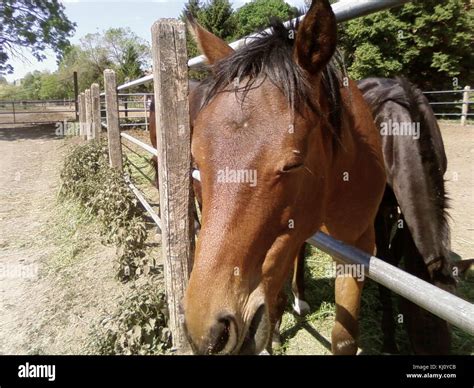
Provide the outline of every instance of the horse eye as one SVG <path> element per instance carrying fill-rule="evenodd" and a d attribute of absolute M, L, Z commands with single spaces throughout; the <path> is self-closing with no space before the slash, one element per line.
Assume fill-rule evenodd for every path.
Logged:
<path fill-rule="evenodd" d="M 301 162 L 292 162 L 282 167 L 281 172 L 285 173 L 290 171 L 295 170 L 303 166 L 304 164 Z"/>

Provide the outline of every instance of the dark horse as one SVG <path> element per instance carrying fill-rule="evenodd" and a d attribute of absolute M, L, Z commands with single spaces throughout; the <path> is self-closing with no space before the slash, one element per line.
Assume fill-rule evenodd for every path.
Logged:
<path fill-rule="evenodd" d="M 428 101 L 421 91 L 402 78 L 390 79 L 370 78 L 359 82 L 358 86 L 372 109 L 377 127 L 382 131 L 382 140 L 387 176 L 387 187 L 376 220 L 377 248 L 379 257 L 397 266 L 402 260 L 406 270 L 418 277 L 450 292 L 454 292 L 457 278 L 472 261 L 468 260 L 453 265 L 450 259 L 450 230 L 447 218 L 447 202 L 444 177 L 447 167 L 447 161 L 440 129 Z M 450 350 L 450 331 L 447 322 L 431 314 L 412 303 L 402 298 L 400 306 L 413 351 L 417 354 L 447 354 Z M 385 336 L 383 351 L 396 352 L 391 292 L 384 287 L 379 287 L 383 308 L 382 328 Z"/>
<path fill-rule="evenodd" d="M 377 256 L 396 266 L 403 260 L 405 269 L 416 276 L 448 291 L 453 292 L 455 288 L 456 272 L 459 276 L 473 261 L 466 260 L 453 266 L 450 260 L 450 232 L 447 220 L 447 202 L 444 181 L 447 163 L 443 142 L 437 121 L 428 101 L 421 91 L 403 78 L 392 79 L 370 78 L 359 82 L 358 86 L 372 110 L 376 125 L 382 136 L 382 145 L 387 177 L 387 186 L 375 221 Z M 417 354 L 448 354 L 450 349 L 450 331 L 446 322 L 402 298 L 400 307 L 413 351 Z M 382 330 L 384 335 L 383 352 L 394 353 L 398 351 L 395 341 L 395 326 L 391 292 L 383 286 L 379 286 L 383 309 Z M 294 273 L 293 290 L 295 297 L 295 311 L 304 313 L 309 307 L 304 301 L 303 263 L 305 250 L 301 250 Z"/>
<path fill-rule="evenodd" d="M 383 193 L 386 181 L 380 138 L 371 113 L 356 84 L 351 81 L 345 87 L 336 68 L 328 65 L 336 48 L 336 21 L 328 0 L 315 0 L 297 31 L 275 23 L 271 33 L 255 40 L 235 52 L 227 44 L 191 20 L 190 25 L 201 50 L 211 64 L 212 74 L 199 88 L 199 95 L 191 98 L 200 101 L 192 118 L 192 154 L 201 176 L 202 200 L 202 226 L 197 243 L 194 264 L 184 300 L 185 326 L 193 352 L 203 354 L 240 354 L 257 353 L 271 344 L 272 334 L 280 319 L 285 306 L 284 284 L 290 273 L 295 259 L 306 239 L 321 229 L 338 239 L 373 254 L 375 249 L 374 221 Z M 334 354 L 355 354 L 357 350 L 358 318 L 363 281 L 359 276 L 338 276 L 336 280 L 336 319 L 332 334 L 332 349 Z"/>

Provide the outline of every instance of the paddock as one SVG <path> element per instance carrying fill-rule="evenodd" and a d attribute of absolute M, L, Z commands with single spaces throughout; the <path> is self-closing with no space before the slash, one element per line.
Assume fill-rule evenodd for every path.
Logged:
<path fill-rule="evenodd" d="M 80 137 L 92 141 L 101 138 L 102 127 L 107 130 L 111 167 L 122 169 L 122 145 L 131 142 L 151 155 L 158 156 L 160 169 L 159 174 L 160 187 L 161 217 L 157 215 L 132 183 L 129 187 L 149 212 L 162 233 L 162 246 L 165 265 L 165 278 L 170 316 L 170 326 L 173 336 L 173 346 L 179 351 L 187 351 L 187 346 L 182 326 L 183 318 L 180 306 L 190 269 L 194 246 L 194 236 L 191 216 L 194 203 L 192 199 L 190 161 L 190 135 L 187 97 L 188 89 L 187 69 L 202 65 L 203 57 L 192 58 L 188 63 L 185 53 L 186 44 L 183 23 L 174 20 L 164 19 L 156 22 L 152 28 L 152 35 L 154 62 L 154 74 L 119 86 L 115 82 L 115 75 L 110 69 L 104 72 L 105 88 L 106 122 L 101 121 L 101 104 L 98 86 L 93 85 L 79 97 Z M 469 333 L 474 335 L 474 305 L 418 279 L 374 257 L 347 246 L 323 234 L 319 233 L 309 239 L 309 243 L 347 263 L 363 265 L 368 277 Z M 159 149 L 153 149 L 149 144 L 120 131 L 121 108 L 119 102 L 119 92 L 130 87 L 146 83 L 154 82 Z M 333 6 L 339 22 L 358 17 L 407 2 L 406 0 L 373 1 L 363 0 L 358 2 L 343 1 Z M 463 231 L 453 248 L 460 247 L 469 253 L 468 231 L 472 228 L 472 219 L 462 224 Z M 458 212 L 468 214 L 466 197 L 464 193 L 460 196 Z M 457 179 L 467 179 L 455 165 L 448 173 Z M 244 44 L 244 40 L 240 40 L 231 45 L 236 48 Z M 473 156 L 470 149 L 466 160 Z M 469 183 L 472 187 L 472 174 Z"/>
<path fill-rule="evenodd" d="M 154 63 L 154 72 L 153 79 L 155 88 L 156 116 L 158 126 L 157 143 L 161 145 L 160 149 L 154 150 L 125 134 L 120 134 L 118 122 L 119 110 L 116 105 L 117 91 L 151 81 L 150 76 L 116 87 L 114 74 L 110 71 L 104 72 L 106 89 L 105 94 L 107 109 L 107 128 L 112 166 L 121 169 L 122 152 L 120 145 L 120 137 L 132 142 L 159 158 L 160 200 L 166 206 L 162 206 L 162 220 L 152 213 L 153 217 L 161 229 L 164 237 L 163 252 L 165 256 L 165 267 L 168 301 L 170 308 L 170 324 L 176 348 L 186 348 L 186 340 L 181 326 L 183 319 L 179 307 L 189 273 L 193 247 L 193 234 L 190 228 L 192 209 L 190 173 L 183 170 L 183 166 L 190 166 L 190 138 L 187 114 L 187 102 L 184 98 L 187 94 L 187 67 L 182 54 L 185 47 L 184 24 L 171 20 L 160 20 L 153 25 L 152 32 Z M 319 232 L 307 242 L 349 264 L 359 264 L 363 266 L 367 276 L 431 312 L 470 333 L 474 334 L 474 309 L 473 305 L 422 281 L 374 257 L 347 246 Z M 334 9 L 338 21 L 343 21 L 407 2 L 403 1 L 370 2 L 364 1 L 354 4 L 348 1 L 335 4 Z M 200 65 L 203 60 L 202 56 L 190 60 L 187 64 L 190 68 Z M 230 45 L 235 48 L 245 44 L 245 38 Z M 148 210 L 147 204 L 138 196 Z M 172 147 L 176 147 L 176 152 L 171 151 Z"/>

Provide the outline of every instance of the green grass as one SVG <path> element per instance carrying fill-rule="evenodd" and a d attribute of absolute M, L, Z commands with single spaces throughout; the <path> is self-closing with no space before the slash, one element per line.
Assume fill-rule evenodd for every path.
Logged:
<path fill-rule="evenodd" d="M 76 202 L 72 200 L 63 199 L 65 200 L 58 201 L 51 219 L 44 229 L 44 234 L 54 242 L 56 247 L 55 254 L 50 257 L 43 270 L 48 273 L 56 273 L 71 266 L 82 253 L 89 248 L 90 242 L 89 237 L 97 233 L 97 226 L 93 219 L 92 215 Z"/>
<path fill-rule="evenodd" d="M 129 172 L 132 180 L 136 185 L 148 185 L 152 184 L 155 176 L 155 172 L 153 166 L 149 163 L 150 158 L 150 154 L 146 153 L 140 153 L 140 155 L 125 148 L 124 149 L 124 153 L 126 157 L 131 164 L 129 168 Z"/>
<path fill-rule="evenodd" d="M 301 318 L 293 315 L 290 300 L 282 321 L 281 329 L 282 337 L 282 347 L 278 353 L 304 353 L 308 350 L 319 349 L 318 354 L 329 354 L 330 352 L 323 346 L 312 343 L 317 341 L 320 334 L 330 342 L 330 335 L 335 316 L 334 287 L 334 278 L 330 276 L 332 258 L 311 246 L 307 252 L 305 273 L 306 299 L 311 308 L 311 313 L 305 317 Z M 379 300 L 379 292 L 377 283 L 366 278 L 361 304 L 360 322 L 360 337 L 359 344 L 363 354 L 379 355 L 381 351 L 383 337 L 381 327 L 382 306 Z M 453 326 L 452 331 L 452 354 L 472 355 L 474 351 L 474 337 Z M 464 280 L 459 284 L 458 291 L 459 296 L 474 303 L 474 271 L 470 271 Z M 401 354 L 410 354 L 411 350 L 408 338 L 403 323 L 396 324 L 396 342 Z M 398 297 L 394 292 L 392 297 L 396 317 L 398 313 Z M 289 286 L 287 291 L 290 296 Z M 324 340 L 319 339 L 321 344 Z"/>

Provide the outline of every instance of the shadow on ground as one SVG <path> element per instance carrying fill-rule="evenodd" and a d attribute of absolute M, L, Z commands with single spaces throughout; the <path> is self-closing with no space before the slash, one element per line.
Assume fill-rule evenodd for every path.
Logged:
<path fill-rule="evenodd" d="M 54 124 L 23 124 L 18 126 L 14 125 L 5 126 L 7 125 L 0 125 L 0 141 L 8 141 L 31 140 L 58 140 L 62 138 L 62 137 L 56 135 L 56 128 Z"/>
<path fill-rule="evenodd" d="M 331 259 L 326 255 L 312 249 L 307 256 L 307 265 L 305 271 L 306 299 L 311 309 L 309 314 L 305 317 L 299 317 L 293 314 L 290 299 L 287 307 L 281 330 L 282 341 L 285 353 L 288 349 L 290 354 L 295 354 L 301 351 L 304 355 L 305 350 L 316 351 L 320 354 L 329 354 L 331 348 L 330 339 L 331 331 L 334 321 L 334 278 L 327 276 L 324 269 Z M 382 307 L 379 298 L 379 291 L 377 283 L 369 279 L 366 279 L 361 303 L 360 324 L 359 354 L 372 355 L 381 355 L 383 336 L 381 327 Z M 471 355 L 474 351 L 474 336 L 452 326 L 452 340 L 451 353 L 455 355 Z M 399 311 L 399 297 L 392 292 L 396 330 L 395 338 L 400 354 L 412 354 L 411 348 L 403 322 L 397 322 Z M 458 295 L 464 299 L 474 303 L 474 271 L 470 271 L 464 280 L 460 282 L 458 289 Z M 287 287 L 287 295 L 291 295 L 290 287 Z M 310 344 L 309 341 L 318 343 Z"/>

